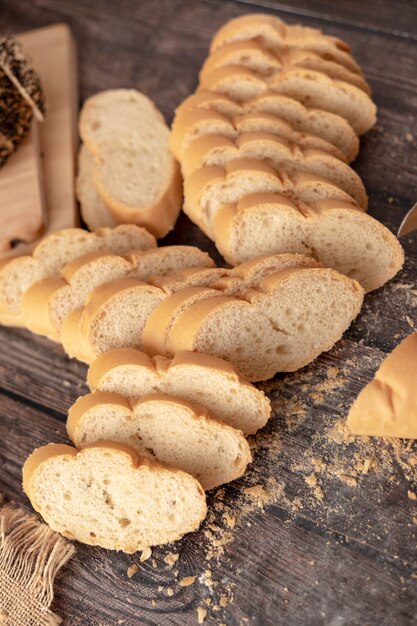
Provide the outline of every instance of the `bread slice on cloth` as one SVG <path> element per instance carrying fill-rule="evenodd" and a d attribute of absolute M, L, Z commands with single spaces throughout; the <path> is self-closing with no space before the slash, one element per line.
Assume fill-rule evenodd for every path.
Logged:
<path fill-rule="evenodd" d="M 283 138 L 263 132 L 248 132 L 242 133 L 234 140 L 228 138 L 221 135 L 211 135 L 205 136 L 190 144 L 183 156 L 182 163 L 183 172 L 186 177 L 203 166 L 219 166 L 223 167 L 232 160 L 245 159 L 266 161 L 278 170 L 282 170 L 290 176 L 294 174 L 305 173 L 319 176 L 339 187 L 353 198 L 357 204 L 363 208 L 367 208 L 367 195 L 362 181 L 357 173 L 350 167 L 333 156 L 317 149 L 305 149 Z"/>
<path fill-rule="evenodd" d="M 147 395 L 138 400 L 129 401 L 119 394 L 99 391 L 79 398 L 69 410 L 67 425 L 68 434 L 76 447 L 81 449 L 96 441 L 105 440 L 120 442 L 130 446 L 141 456 L 187 472 L 196 478 L 204 489 L 208 490 L 234 480 L 242 475 L 251 459 L 249 445 L 241 432 L 215 419 L 202 406 L 162 394 Z"/>
<path fill-rule="evenodd" d="M 179 470 L 168 469 L 153 461 L 139 457 L 131 447 L 111 442 L 99 442 L 79 451 L 71 446 L 60 444 L 50 444 L 34 451 L 25 462 L 23 469 L 23 487 L 33 507 L 54 530 L 69 538 L 91 545 L 132 553 L 150 546 L 169 543 L 198 528 L 207 511 L 204 491 L 196 479 Z"/>
<path fill-rule="evenodd" d="M 325 265 L 357 280 L 367 292 L 380 287 L 393 277 L 403 266 L 404 254 L 398 239 L 382 224 L 369 215 L 342 201 L 333 199 L 314 202 L 310 205 L 295 203 L 281 194 L 249 194 L 233 204 L 225 204 L 219 208 L 213 220 L 213 238 L 220 252 L 230 264 L 237 265 L 257 256 L 278 253 L 298 253 L 312 256 Z"/>
<path fill-rule="evenodd" d="M 179 167 L 170 152 L 168 142 L 169 130 L 161 114 L 148 97 L 135 90 L 120 89 L 101 92 L 91 97 L 85 102 L 80 115 L 80 134 L 85 144 L 94 156 L 93 184 L 116 220 L 121 223 L 134 223 L 144 226 L 157 237 L 163 237 L 173 228 L 181 207 L 182 185 Z"/>
<path fill-rule="evenodd" d="M 9 259 L 0 265 L 0 309 L 8 315 L 16 317 L 16 324 L 20 323 L 19 318 L 22 294 L 31 286 L 42 279 L 59 274 L 60 270 L 69 262 L 79 256 L 93 251 L 110 251 L 121 255 L 132 250 L 145 250 L 156 246 L 156 239 L 143 228 L 133 225 L 120 225 L 113 229 L 103 228 L 91 233 L 82 229 L 67 229 L 56 232 L 44 239 L 37 245 L 32 254 Z"/>
<path fill-rule="evenodd" d="M 354 402 L 349 412 L 346 425 L 353 434 L 383 437 L 390 437 L 410 439 L 417 439 L 417 402 L 416 391 L 417 353 L 417 333 L 413 333 L 405 339 L 387 356 L 378 369 L 372 381 L 365 386 Z"/>
<path fill-rule="evenodd" d="M 363 290 L 358 283 L 330 269 L 306 268 L 285 270 L 267 276 L 258 287 L 239 299 L 223 295 L 198 301 L 186 309 L 171 328 L 167 348 L 170 355 L 183 350 L 199 352 L 221 357 L 233 363 L 240 373 L 250 381 L 265 380 L 280 371 L 294 371 L 311 362 L 322 352 L 330 349 L 341 337 L 360 310 L 363 298 Z"/>
<path fill-rule="evenodd" d="M 269 400 L 263 393 L 240 376 L 232 364 L 219 358 L 203 354 L 186 352 L 177 353 L 173 359 L 168 359 L 161 356 L 150 357 L 146 354 L 137 350 L 126 348 L 107 352 L 99 356 L 91 365 L 88 372 L 87 383 L 92 391 L 104 391 L 117 393 L 127 398 L 138 399 L 151 393 L 162 393 L 204 406 L 210 414 L 247 435 L 254 433 L 265 425 L 271 413 L 271 406 Z"/>
<path fill-rule="evenodd" d="M 235 42 L 252 40 L 257 39 L 267 50 L 282 51 L 294 49 L 300 49 L 311 50 L 339 64 L 356 73 L 361 74 L 361 70 L 349 52 L 350 48 L 345 42 L 337 38 L 324 34 L 321 30 L 301 25 L 287 25 L 277 17 L 265 14 L 248 14 L 229 21 L 218 30 L 212 40 L 210 47 L 210 54 L 226 45 Z"/>
<path fill-rule="evenodd" d="M 55 340 L 59 339 L 61 328 L 66 317 L 75 310 L 83 306 L 88 295 L 98 286 L 126 276 L 146 281 L 154 274 L 162 276 L 180 271 L 184 267 L 213 267 L 214 263 L 208 254 L 193 246 L 168 246 L 160 248 L 154 248 L 144 251 L 135 251 L 127 253 L 124 257 L 102 252 L 89 253 L 76 258 L 63 268 L 60 276 L 49 277 L 35 284 L 24 293 L 22 301 L 22 317 L 24 325 L 34 332 L 45 335 Z"/>
<path fill-rule="evenodd" d="M 117 225 L 117 221 L 97 191 L 93 183 L 94 156 L 83 143 L 80 147 L 78 155 L 78 169 L 75 188 L 77 198 L 80 204 L 80 210 L 83 220 L 91 231 L 101 227 L 113 227 Z"/>

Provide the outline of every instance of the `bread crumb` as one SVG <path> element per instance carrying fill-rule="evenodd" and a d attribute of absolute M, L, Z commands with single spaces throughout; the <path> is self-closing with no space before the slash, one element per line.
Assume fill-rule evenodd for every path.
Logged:
<path fill-rule="evenodd" d="M 171 567 L 177 562 L 179 558 L 179 554 L 178 553 L 174 553 L 170 552 L 164 557 L 164 562 Z"/>
<path fill-rule="evenodd" d="M 323 471 L 325 470 L 327 466 L 325 462 L 321 459 L 313 457 L 312 460 L 312 462 L 317 471 Z"/>
<path fill-rule="evenodd" d="M 219 604 L 222 608 L 226 607 L 228 603 L 228 599 L 226 595 L 222 595 L 220 598 Z"/>
<path fill-rule="evenodd" d="M 414 139 L 413 135 L 409 132 L 407 133 L 406 133 L 405 137 L 407 141 L 411 143 L 412 141 L 413 143 Z"/>
<path fill-rule="evenodd" d="M 394 198 L 393 197 L 389 197 L 388 199 L 388 203 L 392 204 L 394 202 Z"/>
<path fill-rule="evenodd" d="M 206 597 L 204 601 L 206 605 L 210 606 L 212 603 L 212 599 L 210 597 Z"/>
<path fill-rule="evenodd" d="M 140 558 L 140 562 L 143 562 L 150 558 L 150 557 L 152 554 L 152 549 L 149 547 L 148 547 L 143 550 L 141 555 Z"/>
<path fill-rule="evenodd" d="M 229 528 L 233 529 L 235 526 L 236 522 L 236 518 L 228 513 L 224 513 L 223 515 L 223 519 L 225 523 Z"/>
<path fill-rule="evenodd" d="M 317 477 L 313 474 L 311 474 L 311 475 L 304 478 L 305 482 L 310 486 L 312 487 L 317 485 Z"/>
<path fill-rule="evenodd" d="M 413 516 L 412 520 L 414 524 L 417 524 L 417 516 Z"/>
<path fill-rule="evenodd" d="M 127 570 L 127 575 L 130 579 L 131 578 L 138 572 L 139 568 L 137 564 L 133 564 L 129 566 Z"/>
<path fill-rule="evenodd" d="M 184 578 L 179 581 L 179 585 L 182 587 L 186 587 L 191 585 L 195 582 L 196 578 L 196 576 L 189 576 Z"/>
<path fill-rule="evenodd" d="M 412 500 L 417 500 L 417 494 L 411 490 L 408 490 L 407 493 L 408 498 Z"/>
<path fill-rule="evenodd" d="M 202 607 L 198 607 L 197 610 L 198 623 L 201 624 L 204 622 L 207 615 L 207 611 L 206 609 Z"/>
<path fill-rule="evenodd" d="M 357 485 L 357 480 L 354 478 L 350 476 L 343 474 L 340 477 L 342 481 L 343 481 L 347 484 L 352 487 L 356 487 Z"/>
<path fill-rule="evenodd" d="M 154 607 L 155 607 L 157 603 L 156 602 L 153 598 L 151 601 L 151 605 Z"/>
<path fill-rule="evenodd" d="M 156 569 L 157 567 L 157 561 L 153 558 L 151 562 L 153 568 Z"/>
<path fill-rule="evenodd" d="M 173 596 L 174 594 L 174 589 L 170 587 L 166 589 L 167 595 L 169 596 Z"/>

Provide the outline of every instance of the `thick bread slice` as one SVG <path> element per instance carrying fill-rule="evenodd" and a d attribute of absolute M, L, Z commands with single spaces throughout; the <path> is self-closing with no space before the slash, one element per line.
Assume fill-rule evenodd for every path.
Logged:
<path fill-rule="evenodd" d="M 343 118 L 335 114 L 320 110 L 307 108 L 297 100 L 269 91 L 252 100 L 240 105 L 226 95 L 204 90 L 200 90 L 186 99 L 177 109 L 174 125 L 177 117 L 183 117 L 189 111 L 196 109 L 211 109 L 222 114 L 229 119 L 233 117 L 236 125 L 243 114 L 252 113 L 268 114 L 289 125 L 294 131 L 318 137 L 335 146 L 345 157 L 348 162 L 352 161 L 357 155 L 359 148 L 359 140 L 349 123 Z M 270 123 L 268 127 L 244 127 L 249 132 L 253 130 L 260 130 L 273 133 L 274 126 Z M 177 141 L 177 159 L 180 155 L 181 136 Z M 274 134 L 282 135 L 282 130 Z M 295 141 L 291 136 L 286 138 Z"/>
<path fill-rule="evenodd" d="M 111 442 L 99 442 L 81 451 L 67 445 L 50 444 L 34 451 L 23 465 L 23 487 L 34 509 L 39 512 L 52 529 L 69 538 L 91 545 L 132 553 L 150 546 L 168 543 L 181 538 L 184 534 L 196 530 L 207 513 L 204 491 L 196 480 L 185 472 L 165 468 L 156 462 L 140 458 L 131 447 Z"/>
<path fill-rule="evenodd" d="M 185 309 L 197 302 L 205 299 L 215 297 L 220 295 L 219 291 L 214 289 L 197 286 L 186 287 L 182 286 L 180 289 L 167 297 L 159 304 L 149 316 L 143 330 L 141 339 L 142 343 L 147 353 L 153 355 L 169 355 L 169 349 L 167 343 L 170 331 L 177 319 L 181 316 Z"/>
<path fill-rule="evenodd" d="M 78 257 L 65 266 L 61 272 L 61 276 L 50 277 L 36 283 L 23 294 L 22 303 L 22 318 L 25 325 L 30 331 L 58 340 L 64 319 L 73 311 L 83 306 L 87 297 L 93 290 L 101 285 L 128 275 L 132 270 L 133 264 L 121 256 L 103 252 L 92 252 Z"/>
<path fill-rule="evenodd" d="M 208 412 L 229 425 L 240 430 L 246 435 L 252 434 L 265 425 L 271 415 L 271 406 L 269 400 L 263 393 L 240 376 L 232 365 L 224 360 L 212 356 L 189 352 L 177 353 L 172 360 L 157 355 L 152 359 L 144 353 L 131 349 L 120 349 L 107 352 L 101 355 L 93 362 L 88 371 L 87 382 L 92 391 L 106 391 L 118 393 L 128 398 L 138 399 L 148 394 L 160 392 L 192 402 L 197 402 L 206 408 Z"/>
<path fill-rule="evenodd" d="M 122 347 L 132 347 L 141 348 L 142 343 L 141 338 L 143 329 L 151 313 L 165 298 L 164 292 L 158 288 L 141 281 L 131 278 L 123 278 L 103 285 L 91 293 L 86 301 L 81 320 L 81 330 L 92 353 L 98 355 L 111 349 Z"/>
<path fill-rule="evenodd" d="M 223 204 L 236 202 L 245 195 L 262 192 L 283 194 L 292 201 L 303 202 L 309 204 L 318 200 L 329 199 L 340 200 L 355 204 L 351 196 L 327 180 L 315 175 L 303 174 L 288 175 L 259 160 L 237 159 L 226 164 L 224 168 L 217 166 L 205 166 L 195 171 L 185 182 L 184 192 L 185 198 L 183 210 L 209 237 L 213 238 L 213 220 L 218 210 Z"/>
<path fill-rule="evenodd" d="M 315 51 L 323 56 L 344 66 L 350 70 L 361 74 L 361 70 L 349 52 L 349 46 L 341 40 L 324 34 L 320 30 L 300 25 L 287 25 L 278 18 L 274 16 L 263 14 L 251 14 L 232 19 L 221 27 L 213 37 L 210 47 L 211 54 L 220 48 L 231 43 L 256 39 L 268 50 L 281 51 L 297 48 Z"/>
<path fill-rule="evenodd" d="M 219 135 L 235 140 L 241 133 L 252 132 L 265 132 L 298 144 L 305 148 L 316 148 L 328 153 L 341 160 L 346 161 L 344 154 L 337 148 L 321 137 L 307 133 L 301 133 L 293 129 L 291 125 L 274 115 L 253 112 L 229 117 L 221 113 L 203 107 L 202 109 L 187 110 L 179 114 L 174 120 L 172 128 L 171 143 L 177 154 L 186 176 L 187 172 L 184 168 L 184 160 L 192 147 L 205 139 L 208 141 L 212 135 Z"/>
<path fill-rule="evenodd" d="M 80 205 L 81 217 L 91 231 L 101 227 L 113 227 L 117 225 L 116 220 L 95 188 L 93 182 L 94 156 L 88 149 L 85 144 L 82 144 L 78 154 L 78 169 L 75 187 L 76 195 Z"/>
<path fill-rule="evenodd" d="M 35 283 L 47 277 L 57 275 L 66 264 L 78 256 L 89 252 L 106 250 L 119 254 L 123 254 L 131 250 L 145 250 L 156 246 L 155 238 L 144 229 L 134 225 L 122 225 L 112 229 L 104 228 L 91 233 L 82 229 L 68 229 L 59 231 L 44 239 L 35 249 L 32 255 L 13 258 L 2 264 L 0 268 L 0 308 L 8 314 L 16 316 L 18 321 L 22 296 L 25 291 Z"/>
<path fill-rule="evenodd" d="M 209 135 L 201 138 L 190 145 L 183 155 L 182 164 L 184 175 L 188 176 L 201 167 L 214 165 L 223 167 L 230 161 L 238 159 L 249 159 L 266 161 L 278 170 L 282 169 L 289 175 L 301 173 L 313 174 L 329 180 L 333 184 L 339 187 L 353 198 L 357 204 L 363 208 L 367 208 L 367 195 L 362 181 L 358 174 L 345 163 L 326 153 L 316 149 L 305 149 L 283 138 L 263 132 L 249 132 L 241 134 L 234 140 L 218 135 Z"/>
<path fill-rule="evenodd" d="M 276 116 L 290 124 L 297 132 L 305 132 L 322 138 L 335 146 L 345 155 L 347 162 L 354 160 L 359 150 L 359 139 L 351 126 L 342 116 L 326 111 L 307 107 L 297 100 L 271 91 L 267 91 L 258 97 L 245 103 L 242 108 L 248 113 L 252 112 L 265 113 Z"/>
<path fill-rule="evenodd" d="M 94 156 L 93 182 L 99 193 L 117 221 L 124 223 L 135 223 L 145 226 L 157 237 L 163 237 L 173 228 L 181 206 L 182 190 L 182 182 L 178 165 L 170 153 L 168 144 L 169 130 L 161 114 L 150 100 L 144 95 L 134 90 L 119 89 L 102 92 L 86 100 L 80 115 L 80 133 L 83 140 Z"/>
<path fill-rule="evenodd" d="M 330 349 L 358 314 L 363 300 L 363 290 L 357 282 L 343 276 L 334 270 L 317 268 L 289 269 L 266 276 L 258 288 L 245 294 L 245 300 L 221 296 L 200 301 L 187 308 L 171 329 L 168 345 L 171 355 L 178 351 L 189 350 L 218 356 L 231 362 L 250 381 L 263 380 L 269 378 L 279 371 L 294 371 L 311 362 L 322 352 Z"/>
<path fill-rule="evenodd" d="M 359 135 L 363 134 L 376 123 L 376 106 L 368 95 L 360 89 L 344 81 L 333 79 L 321 72 L 302 68 L 287 68 L 279 71 L 267 78 L 238 65 L 229 65 L 214 70 L 206 76 L 205 80 L 200 86 L 205 90 L 218 91 L 242 103 L 265 93 L 269 90 L 295 99 L 308 106 L 320 109 L 339 115 L 349 122 L 354 131 Z"/>
<path fill-rule="evenodd" d="M 331 267 L 358 281 L 367 292 L 380 287 L 394 276 L 402 267 L 404 260 L 404 253 L 396 237 L 382 224 L 370 216 L 341 201 L 324 200 L 308 205 L 298 205 L 278 194 L 253 194 L 242 198 L 235 204 L 223 205 L 217 212 L 213 222 L 214 239 L 220 252 L 230 264 L 236 265 L 261 254 L 288 253 L 299 253 L 314 257 L 327 267 Z"/>
<path fill-rule="evenodd" d="M 416 384 L 417 358 L 417 333 L 413 333 L 405 339 L 387 356 L 378 369 L 372 381 L 364 387 L 350 409 L 347 420 L 347 425 L 351 432 L 358 435 L 417 439 L 417 407 Z"/>
<path fill-rule="evenodd" d="M 249 446 L 242 433 L 209 415 L 206 409 L 198 405 L 163 394 L 147 395 L 138 400 L 129 401 L 120 394 L 99 391 L 79 398 L 69 410 L 67 424 L 67 430 L 70 438 L 79 450 L 96 441 L 105 440 L 123 443 L 132 447 L 141 456 L 184 471 L 196 478 L 204 489 L 208 490 L 234 480 L 242 475 L 251 459 Z"/>
<path fill-rule="evenodd" d="M 145 281 L 149 281 L 152 277 L 160 277 L 175 274 L 186 268 L 213 268 L 215 264 L 207 253 L 194 246 L 175 245 L 173 246 L 166 246 L 153 250 L 133 252 L 126 255 L 126 257 L 134 266 L 129 275 L 130 277 Z"/>
<path fill-rule="evenodd" d="M 205 78 L 214 70 L 227 65 L 239 65 L 267 77 L 280 70 L 291 67 L 300 67 L 322 72 L 330 77 L 352 84 L 370 95 L 370 88 L 363 76 L 350 70 L 334 61 L 323 58 L 317 53 L 307 49 L 295 48 L 280 52 L 268 51 L 259 40 L 244 40 L 224 45 L 209 56 L 204 63 L 199 74 L 200 82 L 204 83 Z"/>

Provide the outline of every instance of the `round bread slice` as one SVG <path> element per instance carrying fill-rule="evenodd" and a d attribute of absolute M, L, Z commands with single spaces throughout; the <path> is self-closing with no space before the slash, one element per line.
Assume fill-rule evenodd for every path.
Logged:
<path fill-rule="evenodd" d="M 350 124 L 342 117 L 333 113 L 315 108 L 307 107 L 297 100 L 269 90 L 256 98 L 245 103 L 242 108 L 248 113 L 255 112 L 273 115 L 289 123 L 298 132 L 305 132 L 319 137 L 334 145 L 345 155 L 347 162 L 354 160 L 359 150 L 359 139 Z"/>
<path fill-rule="evenodd" d="M 99 442 L 80 451 L 68 445 L 50 444 L 34 451 L 23 465 L 23 487 L 33 507 L 44 519 L 52 529 L 69 538 L 91 545 L 98 545 L 108 549 L 133 553 L 149 546 L 165 544 L 177 540 L 187 533 L 197 530 L 207 511 L 204 490 L 194 478 L 182 471 L 164 468 L 158 463 L 142 458 L 129 446 L 110 442 Z"/>
<path fill-rule="evenodd" d="M 120 349 L 107 352 L 99 356 L 91 365 L 88 372 L 87 381 L 91 391 L 105 391 L 117 393 L 128 398 L 139 399 L 145 395 L 158 392 L 204 406 L 208 412 L 230 426 L 242 431 L 245 436 L 254 433 L 265 425 L 271 415 L 271 405 L 265 394 L 242 378 L 231 364 L 219 358 L 197 353 L 183 352 L 177 353 L 173 359 L 167 359 L 161 356 L 156 356 L 152 359 L 144 353 L 133 349 Z"/>
<path fill-rule="evenodd" d="M 257 39 L 267 50 L 280 51 L 298 48 L 314 51 L 344 66 L 351 71 L 361 74 L 361 70 L 349 52 L 349 46 L 340 39 L 323 34 L 321 30 L 299 25 L 288 25 L 275 16 L 264 14 L 248 14 L 231 20 L 222 26 L 213 37 L 210 47 L 210 54 L 230 43 Z"/>
<path fill-rule="evenodd" d="M 169 130 L 162 115 L 146 96 L 135 90 L 119 89 L 100 92 L 86 100 L 80 115 L 80 133 L 83 140 L 94 156 L 93 181 L 95 187 L 117 221 L 123 223 L 136 223 L 144 226 L 157 237 L 165 236 L 173 227 L 180 211 L 182 194 L 182 183 L 179 168 L 169 149 Z"/>
<path fill-rule="evenodd" d="M 98 440 L 116 441 L 130 446 L 141 456 L 182 470 L 195 477 L 204 489 L 208 490 L 234 480 L 242 475 L 251 459 L 248 443 L 241 432 L 209 416 L 208 412 L 201 406 L 162 394 L 149 395 L 131 402 L 118 394 L 100 391 L 79 398 L 68 412 L 67 430 L 70 438 L 79 450 Z"/>
<path fill-rule="evenodd" d="M 156 239 L 143 228 L 133 225 L 120 225 L 113 229 L 103 228 L 91 233 L 82 229 L 67 229 L 55 232 L 47 237 L 38 244 L 32 254 L 5 260 L 0 266 L 0 308 L 4 309 L 5 313 L 16 316 L 17 324 L 19 320 L 22 294 L 30 287 L 37 282 L 50 276 L 58 275 L 62 268 L 69 262 L 79 256 L 94 251 L 108 251 L 118 254 L 123 254 L 133 250 L 144 250 L 156 246 Z"/>
<path fill-rule="evenodd" d="M 356 279 L 367 292 L 379 288 L 394 276 L 402 267 L 404 260 L 404 253 L 396 237 L 382 224 L 370 216 L 341 201 L 327 200 L 318 201 L 309 206 L 298 206 L 278 194 L 255 194 L 244 197 L 236 204 L 222 205 L 213 221 L 214 239 L 219 250 L 229 263 L 239 266 L 238 264 L 262 254 L 287 253 L 299 253 L 314 257 L 327 267 L 331 267 L 351 278 Z"/>
<path fill-rule="evenodd" d="M 329 181 L 334 185 L 339 187 L 353 198 L 357 204 L 363 208 L 367 208 L 367 195 L 362 181 L 357 173 L 346 164 L 326 153 L 316 149 L 303 149 L 299 146 L 281 137 L 262 132 L 250 132 L 241 134 L 234 140 L 218 135 L 212 135 L 206 136 L 192 143 L 184 153 L 182 163 L 184 175 L 188 176 L 202 166 L 219 166 L 223 167 L 230 161 L 238 159 L 264 160 L 278 170 L 283 170 L 289 175 L 301 173 L 307 173 L 319 176 Z"/>
<path fill-rule="evenodd" d="M 360 310 L 363 299 L 363 290 L 358 283 L 330 269 L 312 268 L 288 269 L 266 276 L 257 290 L 248 290 L 244 300 L 222 296 L 199 301 L 187 308 L 172 327 L 167 345 L 171 355 L 184 350 L 200 352 L 221 357 L 233 363 L 240 373 L 251 381 L 264 380 L 281 371 L 294 371 L 311 362 L 322 352 L 330 349 L 340 338 Z"/>

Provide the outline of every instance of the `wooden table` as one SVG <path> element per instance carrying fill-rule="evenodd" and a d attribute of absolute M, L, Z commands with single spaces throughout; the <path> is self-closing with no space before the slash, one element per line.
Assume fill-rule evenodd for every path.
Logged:
<path fill-rule="evenodd" d="M 296 374 L 278 377 L 262 386 L 273 400 L 274 415 L 268 427 L 254 441 L 254 462 L 244 478 L 210 495 L 210 517 L 200 531 L 167 548 L 154 549 L 151 558 L 139 564 L 139 555 L 129 556 L 77 545 L 77 553 L 58 582 L 54 607 L 68 626 L 173 625 L 197 624 L 197 607 L 207 609 L 205 624 L 312 626 L 351 626 L 358 625 L 399 626 L 417 623 L 417 513 L 416 446 L 412 443 L 348 439 L 342 424 L 350 403 L 387 353 L 417 325 L 417 232 L 404 240 L 407 257 L 405 268 L 388 286 L 368 296 L 360 317 L 336 348 Z M 379 110 L 378 125 L 363 139 L 360 155 L 355 164 L 370 194 L 370 213 L 396 231 L 405 212 L 416 199 L 417 183 L 417 9 L 414 2 L 327 0 L 282 2 L 241 0 L 161 0 L 135 1 L 89 0 L 1 0 L 1 28 L 13 33 L 62 20 L 71 25 L 79 47 L 80 90 L 82 99 L 101 89 L 134 86 L 152 97 L 170 121 L 175 106 L 192 91 L 211 36 L 225 20 L 247 12 L 265 10 L 291 22 L 301 21 L 347 40 L 371 84 Z M 25 331 L 1 328 L 0 391 L 0 490 L 27 506 L 21 487 L 21 464 L 34 447 L 53 441 L 67 441 L 64 423 L 69 405 L 85 391 L 86 367 L 65 357 L 60 348 Z M 214 254 L 213 247 L 183 215 L 166 243 L 195 243 Z M 187 576 L 198 576 L 192 585 L 182 587 L 178 582 Z M 164 560 L 170 551 L 180 556 L 172 566 Z M 126 569 L 136 562 L 140 567 L 130 579 Z"/>

